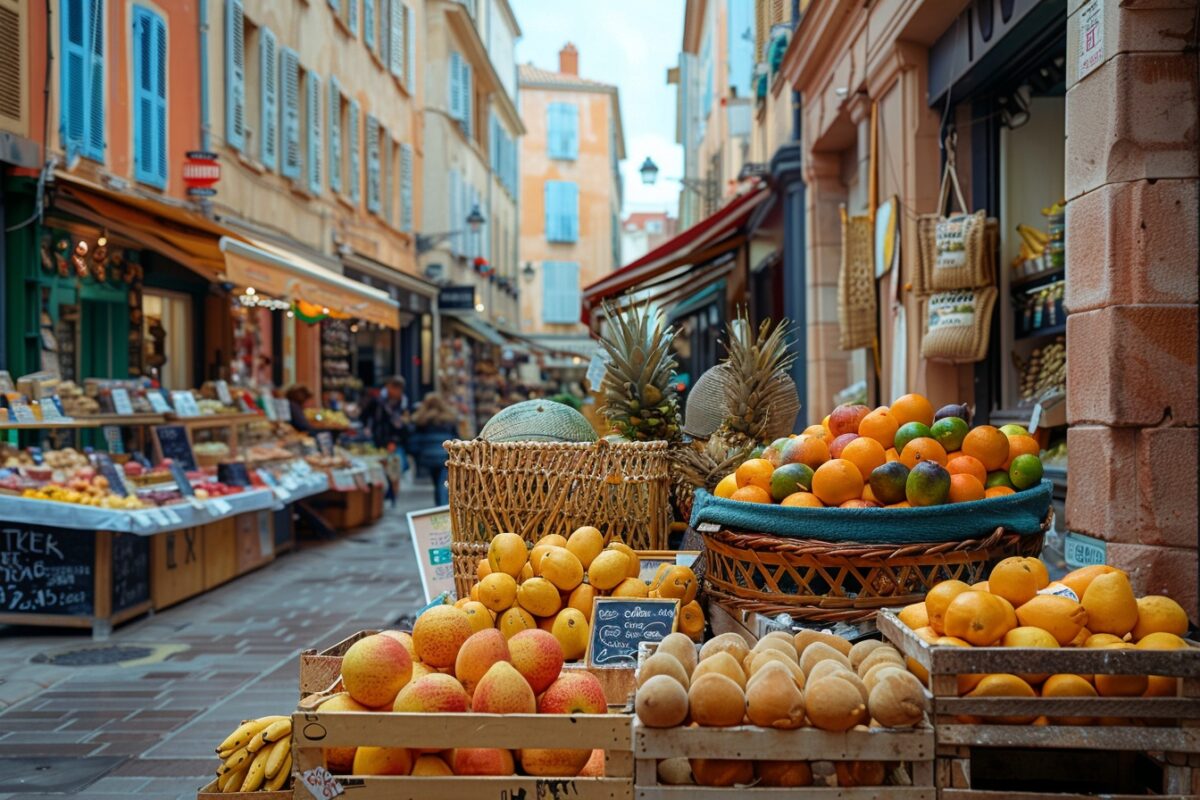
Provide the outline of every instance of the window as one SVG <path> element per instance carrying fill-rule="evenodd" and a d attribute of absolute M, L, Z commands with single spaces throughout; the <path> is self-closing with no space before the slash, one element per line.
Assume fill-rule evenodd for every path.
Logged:
<path fill-rule="evenodd" d="M 277 165 L 279 112 L 278 96 L 279 90 L 279 67 L 277 38 L 274 33 L 266 28 L 262 28 L 259 35 L 259 75 L 261 116 L 260 129 L 260 160 L 267 169 L 275 169 Z"/>
<path fill-rule="evenodd" d="M 543 263 L 543 292 L 542 321 L 549 324 L 573 324 L 579 322 L 581 305 L 580 296 L 580 271 L 578 263 L 548 261 Z"/>
<path fill-rule="evenodd" d="M 547 242 L 575 242 L 578 238 L 578 189 L 576 183 L 563 181 L 547 181 L 544 189 L 546 234 Z"/>
<path fill-rule="evenodd" d="M 356 100 L 350 100 L 348 109 L 345 133 L 349 140 L 348 181 L 349 197 L 356 206 L 361 200 L 361 142 L 359 134 L 360 106 Z"/>
<path fill-rule="evenodd" d="M 337 79 L 331 76 L 330 81 L 329 114 L 329 180 L 331 191 L 340 192 L 344 189 L 342 179 L 344 154 L 341 134 L 345 109 L 345 102 L 340 90 L 340 86 Z"/>
<path fill-rule="evenodd" d="M 377 214 L 381 211 L 381 164 L 380 127 L 377 119 L 372 115 L 367 114 L 366 119 L 366 150 L 367 180 L 366 203 L 368 211 Z"/>
<path fill-rule="evenodd" d="M 322 193 L 321 159 L 322 150 L 321 78 L 310 70 L 307 75 L 306 127 L 307 131 L 307 183 L 310 192 L 318 195 Z"/>
<path fill-rule="evenodd" d="M 244 151 L 246 144 L 246 104 L 245 81 L 244 15 L 242 0 L 226 0 L 225 27 L 225 89 L 226 93 L 225 114 L 225 137 L 227 145 L 239 151 Z"/>
<path fill-rule="evenodd" d="M 394 211 L 395 207 L 395 169 L 396 159 L 395 146 L 386 129 L 381 129 L 380 140 L 382 175 L 382 193 L 383 199 L 382 218 L 390 225 L 395 225 Z"/>
<path fill-rule="evenodd" d="M 653 219 L 646 222 L 645 229 L 648 234 L 661 234 L 663 230 L 662 220 Z"/>
<path fill-rule="evenodd" d="M 167 175 L 166 153 L 167 149 L 166 80 L 167 46 L 165 24 L 161 16 L 146 8 L 136 5 L 133 10 L 134 144 L 135 177 L 138 181 L 162 188 L 166 187 Z"/>
<path fill-rule="evenodd" d="M 328 3 L 340 20 L 349 30 L 352 36 L 357 36 L 358 32 L 358 3 L 362 0 L 328 0 Z"/>
<path fill-rule="evenodd" d="M 294 180 L 299 180 L 301 172 L 301 146 L 300 133 L 301 127 L 300 70 L 298 54 L 290 48 L 282 48 L 280 59 L 280 86 L 282 93 L 282 159 L 281 174 Z"/>
<path fill-rule="evenodd" d="M 377 23 L 376 0 L 363 0 L 363 34 L 364 42 L 369 50 L 375 51 L 378 42 L 376 28 Z"/>
<path fill-rule="evenodd" d="M 567 103 L 551 103 L 548 108 L 548 134 L 549 158 L 556 159 L 575 160 L 578 156 L 578 108 L 575 104 Z"/>
<path fill-rule="evenodd" d="M 142 301 L 143 315 L 142 319 L 145 356 L 166 355 L 166 360 L 159 370 L 162 387 L 180 389 L 194 385 L 195 379 L 193 372 L 193 343 L 190 335 L 193 301 L 190 295 L 159 289 L 146 288 Z M 160 325 L 167 333 L 163 341 L 165 352 L 160 354 L 153 353 L 155 338 L 150 331 Z"/>
<path fill-rule="evenodd" d="M 400 146 L 400 198 L 401 202 L 400 225 L 402 231 L 411 232 L 413 228 L 413 154 L 411 145 L 403 142 Z"/>
<path fill-rule="evenodd" d="M 61 130 L 66 150 L 103 162 L 105 145 L 104 19 L 104 0 L 62 0 L 62 49 L 63 57 L 61 98 Z"/>
<path fill-rule="evenodd" d="M 458 120 L 464 133 L 470 139 L 472 135 L 474 102 L 471 65 L 456 51 L 450 51 L 449 78 L 450 83 L 449 94 L 450 115 L 454 119 Z"/>

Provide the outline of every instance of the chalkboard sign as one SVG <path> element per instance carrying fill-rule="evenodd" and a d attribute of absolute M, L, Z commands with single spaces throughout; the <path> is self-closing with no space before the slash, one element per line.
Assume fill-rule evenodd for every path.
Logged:
<path fill-rule="evenodd" d="M 38 526 L 8 524 L 0 529 L 0 612 L 81 616 L 92 616 L 94 605 L 95 534 Z"/>
<path fill-rule="evenodd" d="M 331 456 L 334 454 L 334 442 L 332 432 L 328 431 L 318 431 L 315 435 L 319 451 L 322 455 Z"/>
<path fill-rule="evenodd" d="M 129 496 L 122 470 L 115 465 L 107 453 L 95 452 L 92 457 L 98 472 L 108 480 L 111 491 L 121 497 Z"/>
<path fill-rule="evenodd" d="M 153 432 L 159 460 L 169 458 L 183 465 L 186 470 L 196 470 L 197 466 L 186 427 L 180 425 L 154 426 Z"/>
<path fill-rule="evenodd" d="M 671 599 L 623 598 L 595 598 L 586 661 L 588 667 L 605 668 L 620 668 L 636 666 L 638 647 L 641 642 L 659 642 L 675 630 L 678 600 Z"/>
<path fill-rule="evenodd" d="M 243 462 L 223 462 L 218 465 L 218 479 L 220 482 L 230 486 L 239 486 L 244 487 L 249 486 L 251 482 L 248 474 L 247 465 Z"/>
<path fill-rule="evenodd" d="M 149 538 L 138 535 L 118 532 L 112 534 L 112 611 L 118 612 L 149 600 Z"/>
<path fill-rule="evenodd" d="M 180 492 L 183 497 L 190 497 L 194 496 L 194 490 L 186 475 L 183 467 L 179 461 L 172 461 L 169 468 Z"/>

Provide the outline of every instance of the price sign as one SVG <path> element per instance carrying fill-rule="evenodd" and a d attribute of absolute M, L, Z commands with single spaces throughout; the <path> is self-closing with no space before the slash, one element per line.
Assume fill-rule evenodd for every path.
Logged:
<path fill-rule="evenodd" d="M 185 469 L 195 470 L 197 465 L 186 428 L 181 425 L 165 425 L 153 427 L 152 431 L 159 460 L 171 459 L 182 464 Z"/>
<path fill-rule="evenodd" d="M 194 496 L 194 490 L 187 476 L 183 467 L 179 461 L 172 461 L 169 468 L 172 475 L 183 497 L 190 497 Z"/>
<path fill-rule="evenodd" d="M 167 527 L 170 523 L 170 519 L 162 509 L 154 508 L 149 511 L 152 521 L 161 527 Z"/>
<path fill-rule="evenodd" d="M 123 415 L 132 415 L 134 411 L 127 388 L 113 388 L 110 393 L 115 414 Z"/>
<path fill-rule="evenodd" d="M 224 380 L 219 380 L 215 382 L 215 387 L 219 401 L 224 405 L 229 406 L 233 405 L 233 402 L 227 382 Z"/>
<path fill-rule="evenodd" d="M 92 456 L 98 472 L 106 478 L 112 491 L 120 497 L 128 497 L 128 490 L 125 483 L 123 471 L 116 466 L 107 453 L 96 452 Z"/>
<path fill-rule="evenodd" d="M 172 403 L 177 414 L 182 417 L 195 417 L 200 416 L 200 411 L 197 403 L 194 397 L 190 391 L 175 391 L 171 393 L 172 395 Z"/>
<path fill-rule="evenodd" d="M 123 440 L 120 427 L 113 425 L 103 425 L 102 430 L 103 436 L 106 442 L 107 448 L 110 453 L 122 454 L 124 451 Z"/>
<path fill-rule="evenodd" d="M 175 525 L 182 523 L 182 518 L 178 513 L 168 506 L 161 509 L 162 513 L 166 516 L 170 524 Z"/>
<path fill-rule="evenodd" d="M 321 766 L 303 772 L 300 777 L 300 782 L 311 795 L 318 800 L 329 800 L 344 793 L 344 788 L 325 767 Z"/>
<path fill-rule="evenodd" d="M 220 498 L 210 500 L 212 507 L 216 509 L 217 513 L 224 515 L 232 514 L 233 507 L 229 502 Z"/>
<path fill-rule="evenodd" d="M 11 410 L 15 421 L 19 423 L 32 424 L 36 423 L 37 421 L 30 406 L 22 401 L 11 401 Z"/>
<path fill-rule="evenodd" d="M 332 486 L 337 491 L 353 491 L 358 489 L 353 474 L 346 470 L 334 470 L 330 473 Z"/>
<path fill-rule="evenodd" d="M 1064 559 L 1069 567 L 1078 568 L 1106 563 L 1106 543 L 1101 540 L 1069 531 L 1064 538 Z"/>
<path fill-rule="evenodd" d="M 427 603 L 433 602 L 434 598 L 445 592 L 455 593 L 454 573 L 451 550 L 451 525 L 448 505 L 409 512 L 407 517 L 410 534 L 416 556 L 423 589 Z"/>
<path fill-rule="evenodd" d="M 61 411 L 57 396 L 44 399 L 40 403 L 43 421 L 50 422 L 64 422 L 65 418 Z"/>
<path fill-rule="evenodd" d="M 324 455 L 331 456 L 334 454 L 334 442 L 332 432 L 328 431 L 318 431 L 315 436 L 319 452 Z"/>
<path fill-rule="evenodd" d="M 643 642 L 659 642 L 675 630 L 679 602 L 675 599 L 619 598 L 595 598 L 586 661 L 588 667 L 611 668 L 636 666 L 639 645 Z"/>
<path fill-rule="evenodd" d="M 155 413 L 162 414 L 172 413 L 172 409 L 165 395 L 162 390 L 149 390 L 146 395 L 152 409 Z"/>
<path fill-rule="evenodd" d="M 268 395 L 264 395 L 261 399 L 263 410 L 268 420 L 274 422 L 279 420 L 277 401 Z"/>
<path fill-rule="evenodd" d="M 226 462 L 218 464 L 218 480 L 226 485 L 246 487 L 250 485 L 250 480 L 247 468 L 245 462 Z"/>

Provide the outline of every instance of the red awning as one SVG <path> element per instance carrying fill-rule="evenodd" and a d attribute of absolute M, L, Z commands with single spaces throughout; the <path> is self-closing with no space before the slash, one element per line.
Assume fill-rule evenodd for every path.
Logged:
<path fill-rule="evenodd" d="M 744 224 L 757 207 L 768 197 L 770 191 L 760 185 L 729 203 L 725 207 L 689 228 L 641 258 L 621 268 L 584 288 L 582 302 L 582 321 L 590 326 L 594 312 L 603 302 L 628 292 L 635 292 L 657 287 L 675 286 L 683 281 L 694 288 L 695 283 L 688 279 L 690 274 L 707 266 L 715 259 L 742 244 L 745 238 L 739 235 Z"/>

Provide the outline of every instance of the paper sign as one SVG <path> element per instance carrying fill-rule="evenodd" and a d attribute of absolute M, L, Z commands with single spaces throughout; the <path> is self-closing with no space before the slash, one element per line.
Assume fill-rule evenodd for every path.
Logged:
<path fill-rule="evenodd" d="M 174 510 L 169 507 L 164 507 L 161 511 L 167 518 L 170 524 L 174 525 L 182 523 L 182 517 Z"/>
<path fill-rule="evenodd" d="M 1078 568 L 1106 563 L 1106 545 L 1104 541 L 1069 531 L 1064 538 L 1064 559 L 1069 567 Z"/>
<path fill-rule="evenodd" d="M 1078 79 L 1081 80 L 1104 61 L 1104 33 L 1103 29 L 1104 7 L 1104 0 L 1093 0 L 1079 11 L 1078 21 L 1079 31 L 1078 62 Z"/>
<path fill-rule="evenodd" d="M 57 397 L 52 397 L 43 399 L 40 404 L 42 412 L 42 419 L 46 422 L 64 422 L 65 418 L 59 406 Z"/>
<path fill-rule="evenodd" d="M 211 505 L 219 514 L 226 515 L 232 513 L 233 507 L 229 502 L 220 498 L 209 500 Z"/>
<path fill-rule="evenodd" d="M 409 529 L 416 557 L 425 598 L 428 603 L 443 592 L 455 593 L 454 572 L 451 551 L 451 525 L 448 505 L 410 512 L 407 515 Z"/>
<path fill-rule="evenodd" d="M 115 414 L 126 415 L 132 415 L 134 411 L 128 391 L 123 388 L 113 388 L 110 393 Z"/>
<path fill-rule="evenodd" d="M 342 794 L 345 789 L 323 765 L 301 773 L 300 782 L 316 800 L 328 800 Z"/>
<path fill-rule="evenodd" d="M 94 453 L 93 459 L 99 473 L 107 479 L 111 491 L 121 497 L 128 497 L 128 492 L 124 479 L 123 473 L 113 462 L 107 453 Z"/>
<path fill-rule="evenodd" d="M 590 362 L 585 377 L 592 392 L 599 392 L 607 367 L 608 359 L 605 352 L 601 349 L 597 349 Z"/>
<path fill-rule="evenodd" d="M 200 411 L 195 399 L 190 391 L 176 391 L 172 393 L 172 403 L 178 416 L 185 417 L 193 417 L 200 416 Z"/>
<path fill-rule="evenodd" d="M 165 526 L 169 525 L 169 519 L 161 509 L 155 508 L 149 511 L 150 516 L 156 525 Z"/>
<path fill-rule="evenodd" d="M 262 396 L 261 401 L 263 410 L 268 420 L 273 422 L 278 421 L 279 417 L 278 412 L 278 407 L 274 398 L 267 396 Z"/>
<path fill-rule="evenodd" d="M 635 667 L 639 645 L 643 642 L 659 642 L 675 630 L 679 603 L 677 599 L 619 598 L 598 598 L 594 600 L 591 629 L 586 659 L 588 667 L 602 668 Z"/>
<path fill-rule="evenodd" d="M 353 491 L 357 490 L 357 485 L 352 474 L 346 470 L 334 470 L 330 473 L 332 488 L 337 491 Z"/>
<path fill-rule="evenodd" d="M 137 526 L 147 528 L 152 527 L 153 523 L 149 512 L 139 512 L 132 515 L 134 521 Z"/>
<path fill-rule="evenodd" d="M 21 401 L 14 401 L 10 403 L 14 420 L 18 423 L 33 424 L 37 422 L 30 406 Z"/>
<path fill-rule="evenodd" d="M 120 427 L 113 425 L 104 425 L 102 428 L 102 433 L 105 440 L 108 452 L 118 454 L 124 454 L 123 438 Z"/>
<path fill-rule="evenodd" d="M 172 409 L 162 391 L 150 390 L 146 396 L 151 406 L 152 410 L 156 413 L 162 414 L 171 413 Z"/>
<path fill-rule="evenodd" d="M 315 434 L 316 442 L 320 453 L 327 456 L 332 456 L 334 453 L 334 445 L 333 434 L 329 431 L 320 431 Z"/>
<path fill-rule="evenodd" d="M 219 400 L 223 405 L 230 406 L 234 403 L 233 402 L 227 382 L 224 380 L 219 380 L 215 382 L 215 388 Z"/>
<path fill-rule="evenodd" d="M 1043 408 L 1040 402 L 1035 404 L 1028 425 L 1027 429 L 1030 434 L 1034 433 L 1038 428 L 1042 414 Z"/>
<path fill-rule="evenodd" d="M 172 475 L 182 496 L 186 497 L 190 497 L 194 496 L 194 490 L 190 482 L 185 473 L 183 465 L 178 461 L 172 461 L 169 468 Z"/>

